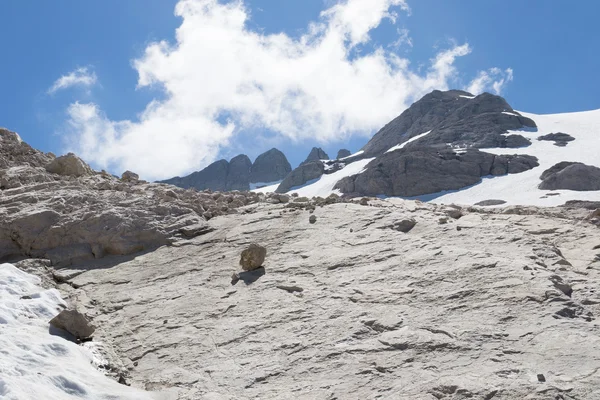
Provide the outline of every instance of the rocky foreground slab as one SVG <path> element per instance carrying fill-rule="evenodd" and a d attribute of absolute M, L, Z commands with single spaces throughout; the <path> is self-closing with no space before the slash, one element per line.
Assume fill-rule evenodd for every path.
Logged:
<path fill-rule="evenodd" d="M 351 203 L 321 201 L 322 207 L 307 199 L 291 198 L 282 204 L 256 203 L 241 208 L 239 214 L 219 216 L 207 222 L 213 230 L 195 238 L 181 238 L 167 246 L 127 259 L 106 257 L 103 264 L 83 263 L 69 267 L 79 273 L 59 286 L 97 328 L 93 339 L 113 346 L 128 384 L 150 390 L 166 391 L 184 399 L 600 399 L 600 331 L 597 318 L 600 313 L 600 242 L 599 215 L 590 210 L 570 208 L 542 209 L 518 207 L 499 209 L 448 207 L 408 201 L 364 199 Z M 261 271 L 239 272 L 240 253 L 254 242 L 268 249 Z M 232 280 L 232 272 L 244 279 Z"/>

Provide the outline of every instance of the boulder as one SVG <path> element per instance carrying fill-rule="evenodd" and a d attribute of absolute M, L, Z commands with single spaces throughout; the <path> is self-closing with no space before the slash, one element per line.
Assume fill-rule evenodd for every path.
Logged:
<path fill-rule="evenodd" d="M 317 219 L 318 218 L 314 215 L 311 215 L 309 218 L 309 223 L 312 224 L 316 223 Z"/>
<path fill-rule="evenodd" d="M 242 251 L 240 260 L 240 264 L 243 270 L 248 271 L 255 270 L 259 268 L 263 265 L 267 252 L 266 248 L 257 244 L 251 244 L 248 248 Z"/>
<path fill-rule="evenodd" d="M 559 132 L 557 133 L 552 133 L 541 136 L 540 135 L 537 139 L 540 141 L 554 141 L 554 146 L 564 147 L 570 142 L 575 140 L 575 138 L 565 133 Z"/>
<path fill-rule="evenodd" d="M 600 190 L 600 168 L 580 163 L 562 162 L 555 165 L 549 169 L 543 172 L 540 178 L 542 182 L 538 187 L 543 190 L 560 190 L 593 191 Z"/>
<path fill-rule="evenodd" d="M 67 155 L 61 156 L 54 159 L 49 163 L 45 167 L 48 172 L 60 175 L 79 177 L 93 175 L 93 170 L 82 160 L 73 153 L 68 153 Z"/>
<path fill-rule="evenodd" d="M 226 179 L 225 190 L 231 191 L 234 190 L 241 190 L 239 191 L 249 190 L 249 186 L 251 173 L 252 164 L 248 156 L 241 154 L 231 159 L 229 163 L 227 176 Z"/>
<path fill-rule="evenodd" d="M 121 177 L 121 180 L 127 182 L 138 182 L 139 180 L 139 175 L 131 171 L 128 170 L 124 172 Z"/>
<path fill-rule="evenodd" d="M 75 309 L 63 310 L 48 322 L 54 327 L 68 332 L 74 336 L 75 338 L 83 340 L 91 338 L 95 330 L 95 328 L 84 315 Z"/>

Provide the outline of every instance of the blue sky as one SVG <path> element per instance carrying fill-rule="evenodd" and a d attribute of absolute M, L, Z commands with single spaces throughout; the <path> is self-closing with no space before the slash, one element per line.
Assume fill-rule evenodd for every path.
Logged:
<path fill-rule="evenodd" d="M 220 158 L 230 158 L 243 151 L 252 158 L 274 145 L 284 151 L 294 166 L 303 160 L 312 146 L 321 145 L 332 157 L 342 146 L 356 152 L 376 129 L 398 114 L 425 90 L 438 87 L 468 88 L 482 72 L 491 78 L 478 88 L 493 91 L 493 82 L 504 79 L 500 92 L 515 109 L 537 113 L 569 112 L 600 108 L 600 55 L 598 49 L 600 3 L 593 1 L 495 0 L 481 1 L 401 0 L 349 0 L 357 4 L 355 14 L 348 3 L 329 0 L 246 0 L 226 9 L 225 1 L 187 0 L 189 7 L 174 16 L 177 0 L 90 1 L 82 2 L 0 2 L 0 46 L 3 56 L 0 65 L 0 125 L 16 131 L 34 147 L 59 154 L 73 148 L 95 167 L 119 173 L 127 167 L 153 179 L 188 173 Z M 59 78 L 66 77 L 79 68 L 89 80 L 84 80 L 50 91 Z M 431 60 L 444 52 L 452 53 L 452 61 L 434 69 Z M 408 63 L 391 72 L 384 69 L 396 55 Z M 322 30 L 312 34 L 307 44 L 298 42 L 309 33 L 311 21 Z M 237 26 L 240 9 L 246 12 L 243 29 Z M 186 27 L 178 42 L 175 30 L 186 20 Z M 386 54 L 380 57 L 370 57 L 377 48 Z M 200 18 L 192 7 L 205 7 Z M 377 3 L 384 8 L 369 14 Z M 151 45 L 166 40 L 168 47 Z M 323 18 L 320 12 L 335 10 Z M 346 52 L 341 58 L 329 55 Z M 305 60 L 296 63 L 300 52 Z"/>

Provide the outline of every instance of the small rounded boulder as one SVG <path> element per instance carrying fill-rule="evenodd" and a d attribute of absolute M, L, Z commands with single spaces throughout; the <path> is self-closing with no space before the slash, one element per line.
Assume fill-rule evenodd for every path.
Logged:
<path fill-rule="evenodd" d="M 257 244 L 252 244 L 241 253 L 240 264 L 243 270 L 247 271 L 251 271 L 259 268 L 263 265 L 267 252 L 266 248 Z"/>

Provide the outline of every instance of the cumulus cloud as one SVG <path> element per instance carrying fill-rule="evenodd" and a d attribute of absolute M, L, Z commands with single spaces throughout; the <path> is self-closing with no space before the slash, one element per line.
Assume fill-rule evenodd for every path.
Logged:
<path fill-rule="evenodd" d="M 183 19 L 177 31 L 175 43 L 161 42 L 151 43 L 133 64 L 138 73 L 138 88 L 155 87 L 164 92 L 164 99 L 152 101 L 136 119 L 131 121 L 111 121 L 96 104 L 73 103 L 68 110 L 71 144 L 70 148 L 97 166 L 119 172 L 128 168 L 148 179 L 160 179 L 188 173 L 201 168 L 214 161 L 220 150 L 245 132 L 267 129 L 289 140 L 309 140 L 322 143 L 344 139 L 356 134 L 368 135 L 396 116 L 415 100 L 434 89 L 446 89 L 458 78 L 454 60 L 470 53 L 469 44 L 455 45 L 439 52 L 422 72 L 413 72 L 409 60 L 381 47 L 366 49 L 370 33 L 384 21 L 396 21 L 399 12 L 409 12 L 404 0 L 348 0 L 335 3 L 321 13 L 319 20 L 311 23 L 301 37 L 293 38 L 283 33 L 265 34 L 248 27 L 249 12 L 242 0 L 227 2 L 212 0 L 180 0 L 174 12 Z M 498 83 L 498 89 L 506 82 Z"/>
<path fill-rule="evenodd" d="M 89 88 L 97 83 L 97 77 L 94 71 L 87 67 L 80 67 L 69 73 L 58 78 L 48 90 L 48 94 L 53 94 L 60 90 L 78 86 L 79 87 Z"/>
<path fill-rule="evenodd" d="M 502 70 L 498 68 L 492 68 L 487 71 L 480 71 L 477 77 L 471 81 L 466 90 L 474 94 L 479 94 L 485 91 L 492 91 L 497 94 L 500 94 L 506 85 L 513 80 L 513 70 L 509 68 Z"/>

